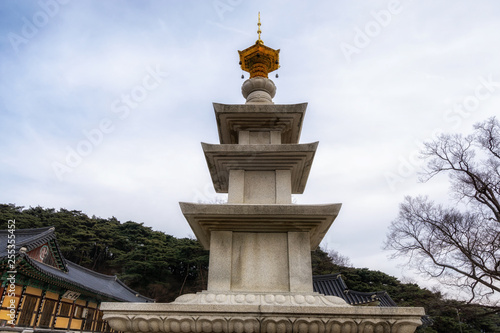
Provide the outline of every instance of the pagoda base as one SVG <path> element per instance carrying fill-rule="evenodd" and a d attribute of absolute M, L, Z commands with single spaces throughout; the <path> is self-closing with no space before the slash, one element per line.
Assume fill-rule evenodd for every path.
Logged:
<path fill-rule="evenodd" d="M 216 292 L 205 291 L 194 294 L 187 294 L 179 296 L 174 302 L 180 304 L 190 304 L 229 305 L 260 305 L 291 306 L 350 306 L 342 298 L 334 296 L 326 296 L 315 292 L 307 293 L 267 293 L 245 292 Z"/>
<path fill-rule="evenodd" d="M 357 307 L 348 305 L 341 298 L 314 293 L 308 294 L 240 294 L 232 293 L 222 294 L 202 293 L 181 296 L 173 303 L 101 303 L 104 318 L 114 330 L 124 332 L 206 332 L 247 333 L 296 332 L 363 333 L 367 332 L 388 333 L 411 333 L 422 324 L 421 318 L 424 314 L 423 308 L 387 307 Z"/>

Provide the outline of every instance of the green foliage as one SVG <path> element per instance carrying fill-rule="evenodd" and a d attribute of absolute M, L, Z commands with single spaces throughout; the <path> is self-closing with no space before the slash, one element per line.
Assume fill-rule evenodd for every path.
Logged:
<path fill-rule="evenodd" d="M 331 259 L 327 253 L 318 247 L 316 250 L 311 252 L 312 272 L 313 275 L 322 275 L 336 273 L 343 271 L 344 266 L 343 268 L 333 263 Z"/>

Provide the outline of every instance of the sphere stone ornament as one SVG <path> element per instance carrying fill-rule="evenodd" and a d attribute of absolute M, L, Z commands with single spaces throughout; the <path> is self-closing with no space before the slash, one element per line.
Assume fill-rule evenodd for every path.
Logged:
<path fill-rule="evenodd" d="M 246 104 L 274 104 L 272 100 L 276 93 L 276 87 L 273 81 L 267 78 L 259 77 L 255 77 L 246 80 L 242 86 L 242 95 L 246 100 Z"/>

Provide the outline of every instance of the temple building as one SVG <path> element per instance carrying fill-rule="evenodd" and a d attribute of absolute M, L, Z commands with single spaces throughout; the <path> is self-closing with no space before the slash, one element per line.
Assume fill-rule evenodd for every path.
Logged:
<path fill-rule="evenodd" d="M 151 302 L 155 301 L 137 293 L 128 287 L 115 276 L 104 275 L 90 270 L 67 260 L 63 257 L 58 245 L 54 226 L 34 229 L 0 230 L 0 264 L 2 272 L 1 279 L 1 292 L 0 330 L 22 330 L 27 328 L 40 329 L 53 329 L 102 332 L 111 330 L 102 319 L 103 314 L 100 310 L 100 303 L 104 301 L 123 302 Z"/>

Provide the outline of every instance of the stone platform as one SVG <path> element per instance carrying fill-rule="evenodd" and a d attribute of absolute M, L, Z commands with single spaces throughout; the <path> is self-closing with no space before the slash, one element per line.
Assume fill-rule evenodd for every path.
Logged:
<path fill-rule="evenodd" d="M 423 308 L 396 307 L 392 308 L 368 307 L 356 307 L 348 305 L 341 299 L 337 297 L 314 294 L 221 294 L 202 292 L 203 293 L 183 295 L 173 303 L 155 304 L 123 303 L 103 303 L 104 317 L 114 329 L 124 332 L 182 332 L 273 333 L 277 332 L 298 333 L 314 332 L 323 333 L 352 333 L 359 332 L 382 333 L 412 333 L 421 323 L 420 317 L 424 315 Z"/>

